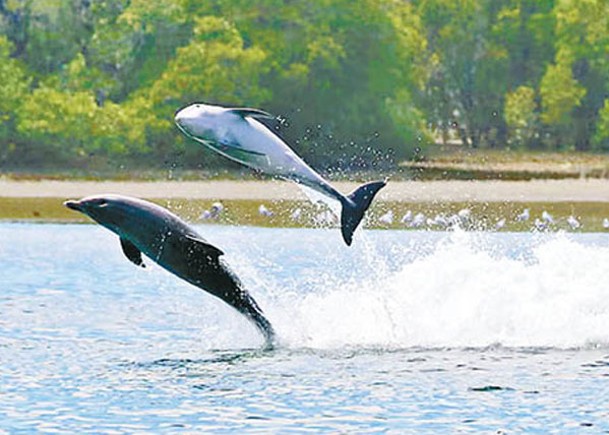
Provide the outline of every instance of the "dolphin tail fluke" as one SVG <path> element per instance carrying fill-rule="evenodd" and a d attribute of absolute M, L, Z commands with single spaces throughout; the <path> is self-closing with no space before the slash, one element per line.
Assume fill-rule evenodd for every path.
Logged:
<path fill-rule="evenodd" d="M 362 185 L 347 196 L 348 201 L 343 202 L 341 217 L 341 229 L 343 238 L 346 244 L 350 246 L 352 242 L 353 234 L 363 218 L 365 212 L 369 207 L 373 199 L 380 189 L 386 185 L 386 180 L 373 182 Z"/>

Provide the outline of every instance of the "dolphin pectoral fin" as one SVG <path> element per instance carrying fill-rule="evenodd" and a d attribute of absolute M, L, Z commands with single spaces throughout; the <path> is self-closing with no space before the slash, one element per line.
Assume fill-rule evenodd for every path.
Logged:
<path fill-rule="evenodd" d="M 240 154 L 244 154 L 249 155 L 266 157 L 265 153 L 262 153 L 244 148 L 237 143 L 229 142 L 216 142 L 216 148 L 225 153 L 231 156 L 236 157 Z"/>
<path fill-rule="evenodd" d="M 227 110 L 228 113 L 232 113 L 244 118 L 249 116 L 250 117 L 266 118 L 271 119 L 275 119 L 275 117 L 267 112 L 259 109 L 249 108 L 233 108 Z"/>
<path fill-rule="evenodd" d="M 223 251 L 201 239 L 192 236 L 186 235 L 184 237 L 187 241 L 187 246 L 189 252 L 198 254 L 206 257 L 210 257 L 216 260 L 219 256 L 224 255 Z"/>
<path fill-rule="evenodd" d="M 135 264 L 142 267 L 146 267 L 142 259 L 141 251 L 133 244 L 129 241 L 121 237 L 120 241 L 123 252 L 128 259 Z"/>

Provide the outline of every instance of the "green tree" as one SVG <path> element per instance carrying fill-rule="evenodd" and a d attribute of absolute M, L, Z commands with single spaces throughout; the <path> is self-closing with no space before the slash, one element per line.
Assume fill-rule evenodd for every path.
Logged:
<path fill-rule="evenodd" d="M 604 105 L 599 112 L 599 117 L 594 137 L 594 141 L 596 148 L 604 150 L 609 150 L 609 98 L 605 100 Z"/>
<path fill-rule="evenodd" d="M 0 35 L 0 163 L 9 159 L 16 150 L 15 135 L 15 116 L 19 109 L 21 101 L 28 91 L 30 80 L 26 74 L 22 63 L 18 60 L 10 57 L 13 47 L 6 37 Z"/>
<path fill-rule="evenodd" d="M 575 107 L 579 106 L 587 91 L 574 79 L 572 71 L 572 57 L 570 53 L 562 52 L 557 57 L 558 63 L 548 66 L 547 70 L 540 84 L 540 92 L 542 99 L 543 112 L 541 118 L 546 124 L 561 125 L 568 124 L 571 120 L 571 115 Z"/>
<path fill-rule="evenodd" d="M 421 114 L 414 106 L 416 97 L 426 79 L 426 41 L 421 22 L 410 4 L 402 1 L 371 1 L 324 0 L 311 3 L 273 0 L 196 2 L 184 0 L 184 7 L 189 15 L 219 14 L 231 21 L 247 43 L 264 50 L 266 56 L 265 65 L 270 69 L 260 77 L 262 87 L 273 91 L 263 102 L 268 110 L 288 118 L 291 127 L 280 131 L 292 145 L 310 161 L 317 165 L 359 166 L 367 161 L 383 160 L 387 154 L 403 158 L 421 143 L 416 139 L 426 137 L 427 131 Z"/>
<path fill-rule="evenodd" d="M 517 144 L 521 147 L 537 147 L 541 145 L 542 125 L 539 121 L 539 105 L 538 88 L 547 66 L 554 58 L 554 44 L 555 20 L 553 14 L 554 0 L 510 0 L 501 4 L 498 9 L 496 19 L 491 31 L 491 38 L 493 49 L 501 53 L 504 59 L 505 71 L 501 76 L 501 81 L 492 87 L 490 91 L 504 94 L 503 115 L 505 127 L 499 123 L 497 140 L 500 145 L 508 144 Z"/>
<path fill-rule="evenodd" d="M 519 147 L 523 147 L 530 143 L 532 138 L 538 133 L 538 115 L 534 89 L 524 86 L 520 86 L 514 91 L 507 94 L 505 98 L 504 118 L 510 132 L 511 141 Z"/>
<path fill-rule="evenodd" d="M 434 61 L 431 77 L 427 85 L 425 99 L 422 103 L 432 123 L 440 130 L 445 130 L 451 126 L 457 126 L 460 138 L 464 144 L 475 148 L 487 144 L 492 144 L 494 138 L 502 127 L 502 118 L 500 114 L 507 82 L 508 62 L 507 52 L 493 41 L 492 31 L 497 21 L 497 11 L 503 2 L 466 0 L 457 2 L 446 0 L 421 0 L 415 2 L 427 31 L 427 36 Z"/>
<path fill-rule="evenodd" d="M 608 90 L 609 70 L 609 3 L 603 0 L 559 0 L 553 10 L 556 22 L 556 56 L 553 64 L 548 66 L 540 88 L 544 111 L 542 118 L 551 129 L 557 143 L 562 142 L 579 150 L 590 150 L 599 112 L 604 103 L 604 96 Z"/>

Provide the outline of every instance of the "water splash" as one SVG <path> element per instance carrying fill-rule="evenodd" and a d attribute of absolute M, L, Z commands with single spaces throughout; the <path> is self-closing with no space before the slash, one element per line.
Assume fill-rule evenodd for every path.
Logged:
<path fill-rule="evenodd" d="M 482 347 L 494 345 L 521 347 L 548 347 L 567 348 L 609 344 L 609 248 L 585 244 L 562 235 L 540 238 L 528 247 L 496 246 L 496 240 L 479 234 L 457 232 L 437 240 L 433 247 L 396 246 L 386 251 L 381 250 L 383 245 L 367 239 L 353 258 L 339 258 L 336 274 L 320 270 L 283 286 L 267 308 L 285 345 L 293 347 L 332 348 L 350 346 L 393 348 L 422 347 Z M 362 266 L 366 273 L 351 273 L 355 263 Z"/>
<path fill-rule="evenodd" d="M 224 227 L 208 225 L 198 228 L 203 236 L 226 252 L 226 259 L 277 329 L 281 345 L 288 348 L 338 349 L 351 347 L 388 349 L 485 347 L 489 346 L 573 348 L 609 344 L 609 234 L 554 234 L 408 231 L 361 231 L 352 247 L 343 246 L 339 233 L 332 229 L 268 229 L 248 227 Z M 135 269 L 124 257 L 115 236 L 96 226 L 0 225 L 0 256 L 4 288 L 1 323 L 5 337 L 31 340 L 39 331 L 68 331 L 65 336 L 109 337 L 108 348 L 116 347 L 115 339 L 135 346 L 135 355 L 144 349 L 148 357 L 194 358 L 205 349 L 253 348 L 263 341 L 247 320 L 217 299 L 193 287 L 151 263 L 146 270 Z"/>

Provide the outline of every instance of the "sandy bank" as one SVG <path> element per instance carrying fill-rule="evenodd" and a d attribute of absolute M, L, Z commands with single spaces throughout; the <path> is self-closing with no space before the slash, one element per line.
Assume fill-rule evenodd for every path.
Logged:
<path fill-rule="evenodd" d="M 77 198 L 88 195 L 104 193 L 115 193 L 147 198 L 161 198 L 245 200 L 262 200 L 305 199 L 303 193 L 292 183 L 281 181 L 176 181 L 138 182 L 110 181 L 106 182 L 90 181 L 26 181 L 0 180 L 0 197 L 23 198 Z M 496 181 L 403 181 L 389 182 L 388 186 L 380 192 L 379 201 L 428 202 L 434 201 L 447 202 L 499 202 L 504 201 L 527 202 L 609 202 L 609 180 L 599 179 L 578 179 L 574 180 Z M 356 187 L 357 183 L 337 182 L 333 184 L 342 192 L 348 192 Z"/>

